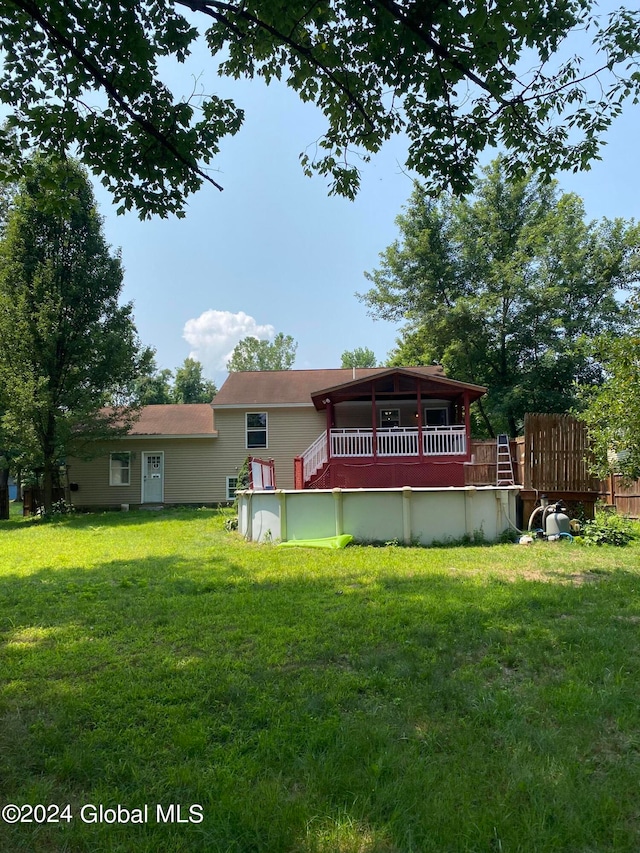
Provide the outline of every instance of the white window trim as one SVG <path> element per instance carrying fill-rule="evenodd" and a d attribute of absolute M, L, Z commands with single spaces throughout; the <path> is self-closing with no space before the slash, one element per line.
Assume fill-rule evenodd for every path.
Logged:
<path fill-rule="evenodd" d="M 261 450 L 268 449 L 269 434 L 268 431 L 268 412 L 262 411 L 245 412 L 245 448 L 250 451 L 255 450 Z M 256 432 L 264 430 L 265 434 L 265 445 L 259 445 L 250 446 L 248 440 L 249 434 L 248 419 L 249 415 L 264 415 L 265 419 L 265 424 L 264 428 L 251 428 L 251 432 Z"/>
<path fill-rule="evenodd" d="M 109 485 L 116 487 L 129 487 L 131 484 L 131 451 L 114 451 L 109 453 Z M 127 468 L 128 474 L 128 482 L 126 483 L 118 482 L 120 483 L 114 482 L 113 475 L 112 461 L 114 456 L 124 456 L 125 454 L 128 458 L 128 464 Z"/>
<path fill-rule="evenodd" d="M 238 475 L 227 475 L 226 478 L 226 500 L 231 502 L 235 500 L 235 490 L 237 489 L 238 479 Z M 230 481 L 234 480 L 236 485 L 233 488 L 234 494 L 231 494 Z"/>

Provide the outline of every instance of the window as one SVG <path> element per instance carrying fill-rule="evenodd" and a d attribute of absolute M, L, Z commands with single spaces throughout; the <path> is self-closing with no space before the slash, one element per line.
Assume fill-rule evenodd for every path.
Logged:
<path fill-rule="evenodd" d="M 109 481 L 111 486 L 126 486 L 130 485 L 130 452 L 110 453 L 110 477 Z"/>
<path fill-rule="evenodd" d="M 380 412 L 380 428 L 391 428 L 400 426 L 400 413 L 399 409 L 382 409 Z"/>
<path fill-rule="evenodd" d="M 267 448 L 267 413 L 246 413 L 246 445 L 248 449 Z"/>
<path fill-rule="evenodd" d="M 444 408 L 428 408 L 424 410 L 424 424 L 427 426 L 447 426 L 449 422 L 448 413 L 448 409 L 443 407 Z"/>
<path fill-rule="evenodd" d="M 228 501 L 235 501 L 235 492 L 238 486 L 238 476 L 226 476 L 226 495 Z"/>

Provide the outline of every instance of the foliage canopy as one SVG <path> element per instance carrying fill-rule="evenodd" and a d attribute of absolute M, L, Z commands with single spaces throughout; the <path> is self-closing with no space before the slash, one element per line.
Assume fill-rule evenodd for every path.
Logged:
<path fill-rule="evenodd" d="M 631 334 L 622 337 L 606 336 L 599 340 L 597 346 L 605 367 L 605 380 L 601 386 L 584 387 L 581 391 L 580 399 L 583 408 L 578 417 L 586 422 L 595 458 L 595 472 L 604 479 L 612 469 L 630 479 L 640 478 L 640 329 L 636 328 Z"/>
<path fill-rule="evenodd" d="M 591 343 L 596 336 L 607 331 L 618 334 L 626 329 L 630 308 L 618 300 L 619 292 L 630 287 L 639 275 L 640 226 L 620 220 L 586 223 L 582 201 L 573 194 L 559 194 L 554 184 L 544 184 L 530 176 L 510 181 L 499 158 L 477 179 L 471 199 L 430 201 L 423 188 L 417 185 L 404 213 L 397 220 L 401 237 L 381 254 L 380 268 L 367 276 L 374 286 L 361 297 L 375 316 L 407 321 L 391 362 L 400 365 L 442 363 L 449 376 L 488 387 L 488 395 L 480 401 L 478 431 L 492 436 L 499 432 L 519 433 L 526 411 L 566 412 L 576 404 L 575 383 L 596 384 L 603 378 L 601 363 L 592 356 Z"/>
<path fill-rule="evenodd" d="M 131 304 L 119 305 L 123 274 L 119 256 L 111 253 L 102 233 L 102 222 L 96 210 L 91 187 L 84 170 L 73 162 L 37 157 L 12 202 L 0 248 L 0 387 L 5 409 L 2 424 L 10 447 L 19 449 L 25 461 L 44 470 L 46 510 L 51 508 L 51 490 L 54 471 L 67 453 L 82 454 L 95 439 L 125 432 L 136 413 L 132 408 L 105 404 L 130 395 L 134 381 L 152 355 L 140 346 L 133 321 Z"/>
<path fill-rule="evenodd" d="M 195 403 L 210 403 L 217 392 L 215 384 L 211 381 L 204 378 L 202 364 L 196 360 L 188 357 L 176 371 L 173 392 L 173 402 L 186 404 Z"/>
<path fill-rule="evenodd" d="M 358 347 L 351 351 L 345 350 L 341 356 L 341 367 L 344 368 L 372 368 L 377 366 L 375 353 L 369 348 Z"/>
<path fill-rule="evenodd" d="M 278 333 L 272 342 L 249 336 L 241 340 L 234 349 L 230 358 L 227 363 L 227 370 L 231 372 L 246 371 L 285 370 L 291 369 L 295 360 L 297 345 L 292 336 Z"/>
<path fill-rule="evenodd" d="M 178 100 L 163 80 L 167 57 L 184 63 L 196 39 L 204 35 L 221 76 L 284 80 L 305 102 L 315 102 L 328 122 L 314 154 L 301 156 L 304 171 L 326 176 L 332 191 L 352 198 L 358 188 L 357 156 L 368 158 L 390 137 L 404 131 L 409 141 L 407 164 L 435 189 L 449 187 L 459 194 L 470 191 L 479 152 L 492 145 L 507 151 L 512 168 L 538 167 L 551 174 L 559 168 L 586 168 L 598 154 L 602 136 L 628 97 L 636 101 L 640 89 L 639 50 L 640 11 L 628 8 L 597 18 L 595 0 L 562 0 L 544 5 L 535 0 L 498 0 L 493 4 L 371 0 L 288 0 L 287 4 L 268 0 L 120 0 L 116 7 L 108 0 L 49 1 L 9 0 L 0 11 L 0 47 L 5 61 L 0 77 L 0 101 L 10 109 L 9 121 L 0 135 L 0 160 L 19 167 L 25 151 L 46 146 L 61 153 L 76 145 L 79 158 L 100 175 L 123 209 L 136 208 L 141 215 L 183 213 L 184 199 L 206 180 L 218 187 L 207 170 L 223 139 L 240 129 L 244 113 L 231 101 L 214 95 Z M 587 68 L 580 55 L 598 50 L 598 65 Z M 587 47 L 572 48 L 572 37 L 586 32 Z"/>
<path fill-rule="evenodd" d="M 151 359 L 144 375 L 139 376 L 134 385 L 133 399 L 136 404 L 141 405 L 210 403 L 217 391 L 214 381 L 204 379 L 202 363 L 189 357 L 175 370 L 175 379 L 172 371 L 168 369 L 158 369 L 155 358 Z"/>

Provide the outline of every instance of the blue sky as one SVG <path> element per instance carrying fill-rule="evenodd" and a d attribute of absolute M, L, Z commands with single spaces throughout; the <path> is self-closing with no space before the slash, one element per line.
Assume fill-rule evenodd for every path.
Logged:
<path fill-rule="evenodd" d="M 403 170 L 405 151 L 403 139 L 392 140 L 362 171 L 362 188 L 355 202 L 328 196 L 324 179 L 304 177 L 297 158 L 323 133 L 323 118 L 313 106 L 303 104 L 283 85 L 264 86 L 260 81 L 231 81 L 217 77 L 212 60 L 199 50 L 179 76 L 170 71 L 173 91 L 188 96 L 194 84 L 193 75 L 202 75 L 197 83 L 207 92 L 234 98 L 246 111 L 244 126 L 235 137 L 225 141 L 213 177 L 226 188 L 221 193 L 208 185 L 190 199 L 185 218 L 141 221 L 133 214 L 117 216 L 109 194 L 97 184 L 96 193 L 109 243 L 121 249 L 125 271 L 124 299 L 134 301 L 136 323 L 143 342 L 156 348 L 158 367 L 174 369 L 191 353 L 202 361 L 206 375 L 220 384 L 225 376 L 225 358 L 239 339 L 250 333 L 265 339 L 280 331 L 293 336 L 298 343 L 295 368 L 339 367 L 343 350 L 369 346 L 382 361 L 395 343 L 397 324 L 372 320 L 354 294 L 367 288 L 364 272 L 376 268 L 379 253 L 396 238 L 395 218 L 412 191 L 411 178 Z M 601 159 L 588 173 L 558 175 L 561 188 L 583 196 L 588 218 L 640 217 L 640 181 L 638 163 L 640 108 L 629 103 L 607 136 Z"/>

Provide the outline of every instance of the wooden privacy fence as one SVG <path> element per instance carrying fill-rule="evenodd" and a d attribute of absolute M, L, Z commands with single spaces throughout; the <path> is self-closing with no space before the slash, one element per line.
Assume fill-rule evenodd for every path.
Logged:
<path fill-rule="evenodd" d="M 35 515 L 44 508 L 44 490 L 38 486 L 32 485 L 24 488 L 23 493 L 23 516 L 27 517 Z M 55 485 L 52 490 L 52 501 L 54 503 L 65 498 L 65 492 L 63 488 Z"/>
<path fill-rule="evenodd" d="M 527 414 L 525 418 L 524 435 L 510 441 L 510 446 L 515 482 L 523 487 L 520 496 L 525 513 L 533 509 L 540 494 L 545 493 L 554 500 L 562 499 L 570 504 L 581 505 L 587 516 L 592 516 L 596 499 L 601 498 L 623 515 L 640 519 L 640 480 L 628 482 L 621 475 L 613 474 L 605 481 L 598 480 L 589 471 L 590 450 L 584 423 L 569 415 L 543 414 Z M 495 440 L 471 440 L 472 463 L 465 466 L 465 485 L 496 485 L 497 445 Z"/>
<path fill-rule="evenodd" d="M 471 450 L 472 462 L 465 465 L 465 485 L 497 485 L 497 443 L 496 439 L 481 440 L 471 439 Z M 515 484 L 523 484 L 523 455 L 524 437 L 518 437 L 509 441 L 514 474 Z"/>
<path fill-rule="evenodd" d="M 612 474 L 607 480 L 602 482 L 602 491 L 608 504 L 614 506 L 618 513 L 634 518 L 640 518 L 640 480 L 626 482 L 620 474 Z"/>
<path fill-rule="evenodd" d="M 524 488 L 540 491 L 593 492 L 600 492 L 600 481 L 589 472 L 590 451 L 585 425 L 570 415 L 544 414 L 526 414 L 524 428 Z"/>
<path fill-rule="evenodd" d="M 583 512 L 589 517 L 593 516 L 595 502 L 603 492 L 601 483 L 589 472 L 589 460 L 590 452 L 585 425 L 570 415 L 542 414 L 527 414 L 525 418 L 524 435 L 510 441 L 510 446 L 515 482 L 522 487 L 520 497 L 524 523 L 543 492 L 552 500 L 562 500 L 577 511 Z M 471 441 L 472 464 L 465 465 L 465 485 L 496 485 L 497 471 L 497 442 L 493 439 L 484 441 Z"/>

